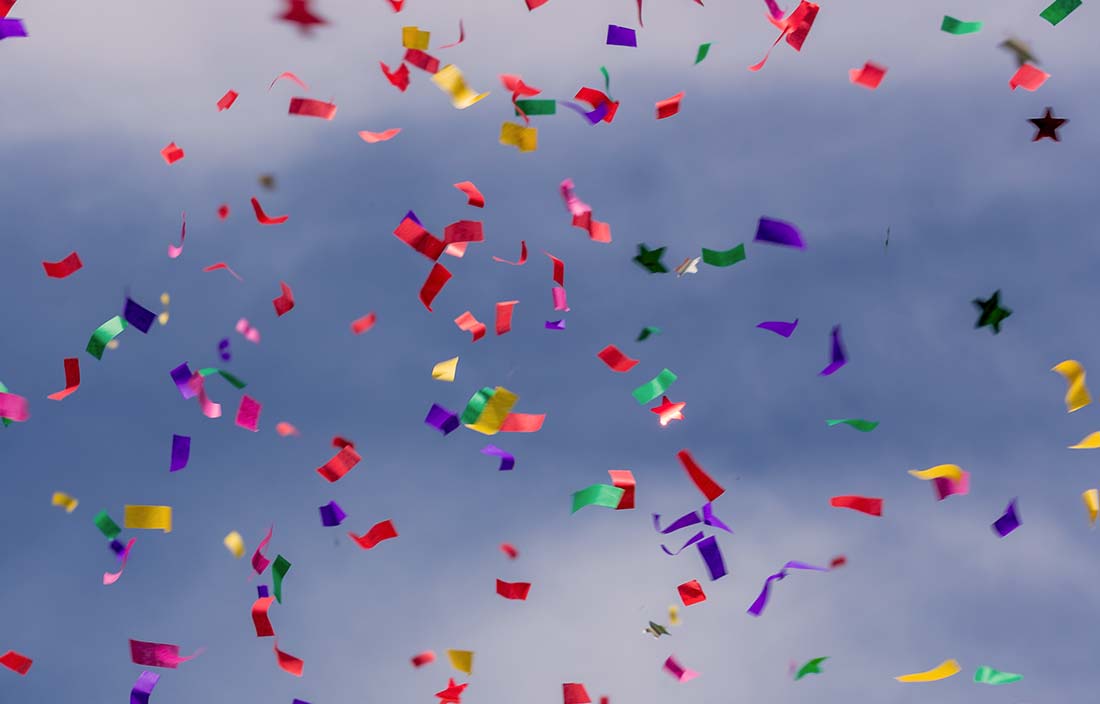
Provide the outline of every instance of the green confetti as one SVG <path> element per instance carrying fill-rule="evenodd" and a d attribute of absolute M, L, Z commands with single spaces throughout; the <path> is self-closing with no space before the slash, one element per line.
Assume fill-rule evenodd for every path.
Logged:
<path fill-rule="evenodd" d="M 572 514 L 587 506 L 601 506 L 613 509 L 617 507 L 625 491 L 623 488 L 600 484 L 595 484 L 573 494 Z"/>
<path fill-rule="evenodd" d="M 525 113 L 529 116 L 538 115 L 555 115 L 557 102 L 551 99 L 524 99 L 515 101 L 515 114 L 518 116 Z"/>
<path fill-rule="evenodd" d="M 821 674 L 820 664 L 829 658 L 827 657 L 819 657 L 809 661 L 800 668 L 794 678 L 796 682 L 808 674 Z"/>
<path fill-rule="evenodd" d="M 92 335 L 87 346 L 86 351 L 100 361 L 104 351 L 108 342 L 118 336 L 122 331 L 126 329 L 127 324 L 121 316 L 116 315 L 97 328 Z"/>
<path fill-rule="evenodd" d="M 977 33 L 982 27 L 982 22 L 978 21 L 974 22 L 965 22 L 949 16 L 945 15 L 942 21 L 941 30 L 950 34 L 957 35 L 963 35 Z"/>
<path fill-rule="evenodd" d="M 282 604 L 282 584 L 285 576 L 291 567 L 291 563 L 280 554 L 276 558 L 273 564 L 272 572 L 273 576 L 273 592 L 278 603 Z"/>
<path fill-rule="evenodd" d="M 707 56 L 712 43 L 707 42 L 702 44 L 698 47 L 697 54 L 694 64 L 697 65 L 704 60 Z"/>
<path fill-rule="evenodd" d="M 651 336 L 661 334 L 662 332 L 660 328 L 651 326 L 646 326 L 648 327 L 643 328 L 638 337 L 636 341 L 643 341 L 647 339 Z"/>
<path fill-rule="evenodd" d="M 483 387 L 471 397 L 460 418 L 461 422 L 465 425 L 473 424 L 477 422 L 484 410 L 486 405 L 495 393 L 495 389 L 490 387 Z"/>
<path fill-rule="evenodd" d="M 1 422 L 4 428 L 12 424 L 12 420 L 8 418 L 0 417 L 0 424 Z M 8 388 L 0 381 L 0 393 L 9 393 Z"/>
<path fill-rule="evenodd" d="M 861 419 L 831 419 L 826 421 L 827 425 L 831 427 L 841 424 L 845 424 L 861 432 L 871 432 L 880 424 L 876 421 L 872 421 Z"/>
<path fill-rule="evenodd" d="M 645 632 L 651 633 L 655 638 L 659 638 L 662 635 L 671 635 L 667 628 L 650 620 L 649 625 Z"/>
<path fill-rule="evenodd" d="M 743 243 L 728 250 L 723 251 L 711 250 L 706 248 L 702 248 L 702 256 L 703 262 L 709 265 L 717 267 L 727 267 L 742 261 L 746 260 L 745 247 Z"/>
<path fill-rule="evenodd" d="M 998 685 L 1011 683 L 1019 681 L 1023 679 L 1022 675 L 1000 671 L 987 666 L 979 666 L 975 672 L 974 679 L 975 683 L 983 683 L 991 685 Z"/>
<path fill-rule="evenodd" d="M 990 326 L 995 334 L 1000 333 L 1000 323 L 1012 314 L 1011 310 L 1000 306 L 1000 291 L 996 290 L 988 300 L 974 299 L 973 304 L 982 310 L 978 320 L 975 325 L 975 328 Z"/>
<path fill-rule="evenodd" d="M 667 273 L 668 269 L 660 261 L 668 247 L 661 247 L 650 251 L 645 244 L 639 244 L 638 249 L 639 253 L 632 260 L 652 273 Z"/>
<path fill-rule="evenodd" d="M 121 528 L 111 519 L 106 510 L 102 510 L 93 519 L 95 524 L 107 539 L 113 539 L 121 533 Z"/>
<path fill-rule="evenodd" d="M 656 377 L 650 381 L 645 383 L 633 390 L 632 394 L 636 401 L 641 405 L 645 405 L 664 394 L 669 386 L 677 380 L 677 375 L 665 367 Z"/>
<path fill-rule="evenodd" d="M 202 377 L 206 377 L 215 374 L 219 375 L 237 389 L 242 389 L 246 387 L 246 383 L 237 377 L 225 371 L 215 368 L 204 368 L 197 371 L 197 373 Z"/>
<path fill-rule="evenodd" d="M 1056 0 L 1040 13 L 1040 17 L 1046 20 L 1053 26 L 1057 25 L 1082 4 L 1081 0 Z"/>
<path fill-rule="evenodd" d="M 601 66 L 599 71 L 603 74 L 605 81 L 605 92 L 608 96 L 609 100 L 613 101 L 610 94 L 610 76 L 608 71 L 605 66 Z"/>

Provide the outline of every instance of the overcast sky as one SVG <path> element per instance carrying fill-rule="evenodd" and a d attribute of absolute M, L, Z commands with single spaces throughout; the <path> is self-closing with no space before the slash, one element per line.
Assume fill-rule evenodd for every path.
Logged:
<path fill-rule="evenodd" d="M 130 662 L 128 639 L 174 643 L 203 655 L 161 675 L 152 702 L 429 702 L 456 675 L 466 704 L 557 704 L 565 681 L 616 702 L 1027 703 L 1089 700 L 1098 649 L 1095 541 L 1080 492 L 1100 485 L 1091 452 L 1065 449 L 1100 427 L 1098 408 L 1066 414 L 1064 380 L 1049 369 L 1066 358 L 1100 370 L 1095 235 L 1095 9 L 1086 3 L 1056 28 L 1037 17 L 1045 2 L 825 3 L 801 53 L 781 44 L 760 73 L 747 72 L 776 38 L 761 2 L 649 1 L 636 49 L 604 46 L 608 23 L 637 27 L 635 3 L 555 0 L 530 13 L 522 1 L 409 1 L 399 15 L 383 0 L 317 0 L 313 10 L 331 23 L 303 38 L 272 1 L 49 5 L 20 0 L 9 16 L 23 19 L 30 37 L 0 41 L 3 92 L 0 381 L 30 401 L 31 420 L 2 429 L 0 652 L 13 649 L 35 660 L 27 677 L 0 669 L 0 703 L 123 702 L 143 668 Z M 571 112 L 537 118 L 539 151 L 523 154 L 496 141 L 512 109 L 498 74 L 518 74 L 550 98 L 570 99 L 582 85 L 602 88 L 601 65 L 621 106 L 613 124 L 590 126 Z M 735 532 L 717 536 L 731 574 L 711 583 L 696 551 L 666 557 L 650 516 L 677 517 L 703 503 L 675 457 L 683 447 L 727 490 L 714 510 Z M 500 385 L 520 395 L 515 411 L 548 414 L 539 434 L 486 437 L 464 428 L 445 437 L 422 423 L 433 402 L 458 411 L 479 387 Z M 437 236 L 453 220 L 483 219 L 487 241 L 443 262 L 455 275 L 428 313 L 416 298 L 431 264 L 390 233 L 410 208 Z M 406 94 L 388 85 L 377 64 L 400 62 L 402 25 L 431 30 L 431 51 L 490 97 L 462 112 L 417 68 Z M 282 649 L 306 661 L 301 680 L 277 668 L 270 638 L 256 639 L 249 612 L 257 593 L 247 558 L 274 523 L 268 554 L 293 563 L 271 617 Z M 224 416 L 212 421 L 178 394 L 167 372 L 182 362 L 228 368 L 264 406 L 256 435 L 233 425 L 240 392 L 215 377 L 206 385 Z M 117 564 L 92 519 L 103 508 L 121 525 L 124 504 L 173 505 L 173 532 L 123 531 L 138 542 L 118 583 L 100 583 Z M 99 362 L 83 350 L 93 329 L 121 311 L 126 291 L 150 309 L 169 291 L 169 324 L 125 332 Z M 664 264 L 745 242 L 748 261 L 684 276 L 650 274 L 631 261 L 639 243 L 668 247 Z M 571 494 L 627 467 L 638 480 L 636 511 L 587 508 L 570 516 Z M 687 403 L 684 420 L 664 428 L 629 392 L 667 367 L 679 375 L 668 396 Z M 1008 90 L 1016 62 L 996 45 L 1013 34 L 1029 41 L 1051 80 L 1035 93 Z M 612 231 L 612 244 L 597 244 L 571 225 L 557 186 L 566 177 Z M 936 503 L 931 487 L 905 473 L 947 462 L 971 472 L 971 494 Z M 797 572 L 775 586 L 763 617 L 745 614 L 766 577 L 791 559 L 822 565 L 841 553 L 849 564 L 831 573 Z M 679 583 L 698 578 L 708 597 L 659 640 L 642 632 L 650 620 L 665 624 Z M 751 243 L 760 216 L 796 223 L 808 244 L 804 251 Z M 314 471 L 334 454 L 333 434 L 355 441 L 364 461 L 336 485 Z M 566 261 L 567 330 L 552 332 L 551 265 L 543 249 Z M 974 299 L 999 291 L 1011 313 L 999 335 L 975 327 Z M 340 108 L 332 122 L 286 115 L 291 96 L 333 100 Z M 363 552 L 345 537 L 392 518 L 400 537 Z M 893 681 L 951 658 L 963 665 L 958 677 L 927 685 Z M 885 498 L 880 519 L 828 506 L 839 493 Z M 849 84 L 846 72 L 871 60 L 890 69 L 876 92 Z M 46 279 L 40 264 L 78 250 L 85 267 L 67 280 Z M 1030 141 L 1045 106 L 1067 119 L 1059 143 Z M 629 374 L 613 374 L 594 354 L 609 343 L 641 361 Z M 826 379 L 830 330 L 841 324 L 850 364 Z M 63 358 L 80 358 L 82 388 L 60 403 L 45 396 L 64 387 Z M 994 688 L 971 681 L 980 664 L 1024 675 L 1022 682 Z M 1014 496 L 1024 525 L 1002 540 L 989 527 Z M 190 465 L 169 475 L 171 434 L 192 436 Z M 494 303 L 518 298 L 512 333 L 492 335 Z M 943 14 L 986 23 L 977 35 L 951 36 L 938 30 Z M 533 583 L 528 601 L 506 601 L 495 594 L 495 579 Z M 491 328 L 476 344 L 452 322 L 467 309 Z M 322 528 L 316 508 L 335 499 L 349 515 L 340 528 Z M 281 280 L 292 285 L 298 306 L 279 319 L 272 308 Z M 653 103 L 684 90 L 681 114 L 656 122 Z M 446 664 L 447 648 L 476 651 L 470 678 Z M 792 682 L 788 665 L 824 656 L 823 673 Z M 701 676 L 680 684 L 660 668 L 670 654 Z M 754 328 L 761 321 L 800 319 L 790 340 Z M 478 451 L 489 441 L 516 455 L 512 473 Z M 829 417 L 880 421 L 871 434 L 824 424 Z M 261 227 L 248 206 L 253 195 L 286 225 Z M 433 364 L 460 356 L 454 384 L 432 380 Z M 248 555 L 236 561 L 220 542 L 233 529 L 244 535 Z M 488 202 L 476 211 L 452 183 L 474 181 Z M 402 128 L 393 141 L 366 145 L 356 132 Z M 167 257 L 186 210 L 189 230 L 183 255 Z M 257 346 L 232 330 L 242 316 L 263 333 Z M 73 515 L 49 504 L 54 490 L 81 500 Z M 355 337 L 348 323 L 374 310 L 378 325 Z M 430 648 L 441 660 L 416 671 L 408 658 Z M 187 154 L 168 167 L 159 150 L 174 140 Z M 267 87 L 284 70 L 308 82 L 308 93 L 286 82 Z M 531 255 L 523 268 L 492 262 L 516 257 L 524 239 Z M 214 104 L 230 88 L 241 96 L 229 112 Z M 202 267 L 224 260 L 244 281 Z M 700 42 L 714 43 L 704 63 L 691 65 Z M 301 436 L 279 437 L 276 422 L 293 422 Z M 643 326 L 660 326 L 662 335 L 635 342 Z M 511 562 L 497 548 L 507 540 L 521 551 Z M 230 338 L 231 362 L 218 359 L 221 338 Z M 266 172 L 278 178 L 273 192 L 256 182 Z"/>

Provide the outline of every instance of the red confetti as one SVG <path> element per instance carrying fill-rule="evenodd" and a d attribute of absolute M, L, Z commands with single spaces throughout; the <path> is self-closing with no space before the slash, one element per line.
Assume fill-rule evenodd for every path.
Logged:
<path fill-rule="evenodd" d="M 218 262 L 204 268 L 202 272 L 210 272 L 218 270 L 226 270 L 231 275 L 239 281 L 243 281 L 243 279 L 224 262 Z"/>
<path fill-rule="evenodd" d="M 555 283 L 564 288 L 564 262 L 545 251 L 543 252 L 552 260 L 553 266 L 553 270 L 552 277 Z"/>
<path fill-rule="evenodd" d="M 460 19 L 459 24 L 459 37 L 457 41 L 450 44 L 444 45 L 437 48 L 439 49 L 444 49 L 453 47 L 463 43 L 465 39 L 464 26 L 462 19 Z"/>
<path fill-rule="evenodd" d="M 237 92 L 233 90 L 228 90 L 217 103 L 218 112 L 227 110 L 231 107 L 239 96 Z"/>
<path fill-rule="evenodd" d="M 397 13 L 401 11 L 405 0 L 387 0 L 391 6 L 394 12 Z"/>
<path fill-rule="evenodd" d="M 446 226 L 444 233 L 444 243 L 479 242 L 484 241 L 483 224 L 479 221 L 460 220 Z"/>
<path fill-rule="evenodd" d="M 26 657 L 15 651 L 10 650 L 0 656 L 0 664 L 9 669 L 21 675 L 26 675 L 33 663 L 31 659 Z"/>
<path fill-rule="evenodd" d="M 341 449 L 345 447 L 349 447 L 354 449 L 355 445 L 352 441 L 346 439 L 341 436 L 334 436 L 331 441 L 331 443 L 335 448 Z"/>
<path fill-rule="evenodd" d="M 410 217 L 406 216 L 395 230 L 393 234 L 420 253 L 433 261 L 438 260 L 446 246 L 445 242 L 436 238 L 421 225 Z"/>
<path fill-rule="evenodd" d="M 830 505 L 834 507 L 843 508 L 847 508 L 874 516 L 882 516 L 883 499 L 851 495 L 835 496 L 830 499 Z"/>
<path fill-rule="evenodd" d="M 258 598 L 254 603 L 251 610 L 251 613 L 257 637 L 270 637 L 276 635 L 271 624 L 268 612 L 270 607 L 275 600 L 275 597 L 269 596 Z"/>
<path fill-rule="evenodd" d="M 624 492 L 615 510 L 630 510 L 635 508 L 635 497 L 636 481 L 631 470 L 608 470 L 613 486 L 623 489 Z"/>
<path fill-rule="evenodd" d="M 512 413 L 507 416 L 499 431 L 502 432 L 510 432 L 529 433 L 538 432 L 541 428 L 545 420 L 545 414 L 532 414 Z"/>
<path fill-rule="evenodd" d="M 685 449 L 680 451 L 677 455 L 689 477 L 695 485 L 704 495 L 708 501 L 713 501 L 720 497 L 726 490 L 716 483 L 694 460 L 689 451 Z"/>
<path fill-rule="evenodd" d="M 454 187 L 466 194 L 468 201 L 468 205 L 484 209 L 485 203 L 484 197 L 475 184 L 469 181 L 462 181 L 464 182 L 455 183 Z"/>
<path fill-rule="evenodd" d="M 521 254 L 519 260 L 515 262 L 513 262 L 494 256 L 491 258 L 495 261 L 508 264 L 515 266 L 521 266 L 525 264 L 527 260 L 528 254 L 527 248 L 525 240 L 521 240 Z"/>
<path fill-rule="evenodd" d="M 49 395 L 48 399 L 60 401 L 72 394 L 80 387 L 80 370 L 78 358 L 66 358 L 63 363 L 66 382 L 66 387 L 62 390 Z"/>
<path fill-rule="evenodd" d="M 496 588 L 497 594 L 507 599 L 514 600 L 526 600 L 531 586 L 531 583 L 521 582 L 511 583 L 496 579 Z"/>
<path fill-rule="evenodd" d="M 294 309 L 294 292 L 290 290 L 285 281 L 280 281 L 279 286 L 283 291 L 278 298 L 272 299 L 271 304 L 275 306 L 275 316 L 281 317 Z"/>
<path fill-rule="evenodd" d="M 617 101 L 613 101 L 605 94 L 599 90 L 587 87 L 582 87 L 575 96 L 574 99 L 589 103 L 594 110 L 605 104 L 607 105 L 607 112 L 602 121 L 609 124 L 612 123 L 620 103 Z"/>
<path fill-rule="evenodd" d="M 550 0 L 526 0 L 526 4 L 529 10 L 532 11 L 545 4 Z"/>
<path fill-rule="evenodd" d="M 375 325 L 377 317 L 375 313 L 372 312 L 355 320 L 351 324 L 351 329 L 354 334 L 359 335 L 369 330 Z"/>
<path fill-rule="evenodd" d="M 496 309 L 495 330 L 497 335 L 505 334 L 511 330 L 512 318 L 514 306 L 518 304 L 519 300 L 505 301 L 496 303 Z"/>
<path fill-rule="evenodd" d="M 683 91 L 670 98 L 656 102 L 656 120 L 664 119 L 677 114 L 680 110 L 680 104 L 685 94 Z"/>
<path fill-rule="evenodd" d="M 452 274 L 443 266 L 437 263 L 433 267 L 419 293 L 419 299 L 429 312 L 432 312 L 431 304 L 442 289 L 452 277 Z"/>
<path fill-rule="evenodd" d="M 847 564 L 847 560 L 845 556 L 841 555 L 832 559 L 830 563 L 830 569 L 834 569 L 843 566 Z"/>
<path fill-rule="evenodd" d="M 448 687 L 434 695 L 440 698 L 440 704 L 460 704 L 461 695 L 468 685 L 467 682 L 457 686 L 453 678 L 449 678 Z"/>
<path fill-rule="evenodd" d="M 639 363 L 639 360 L 633 359 L 626 355 L 614 345 L 608 345 L 597 353 L 597 357 L 607 365 L 613 371 L 622 373 L 630 370 Z"/>
<path fill-rule="evenodd" d="M 502 543 L 500 546 L 501 551 L 505 553 L 510 559 L 516 559 L 519 554 L 518 550 L 514 546 L 509 543 Z"/>
<path fill-rule="evenodd" d="M 360 537 L 348 532 L 349 537 L 357 543 L 362 549 L 367 550 L 371 549 L 381 542 L 390 539 L 398 537 L 398 534 L 391 520 L 386 520 L 373 525 L 368 532 Z"/>
<path fill-rule="evenodd" d="M 1032 92 L 1041 87 L 1051 75 L 1043 71 L 1030 64 L 1026 63 L 1019 67 L 1017 71 L 1011 78 L 1009 82 L 1010 88 L 1014 91 L 1018 86 Z"/>
<path fill-rule="evenodd" d="M 357 465 L 361 460 L 361 456 L 355 451 L 354 445 L 350 444 L 343 446 L 337 454 L 322 466 L 315 470 L 330 483 L 334 483 L 343 477 Z"/>
<path fill-rule="evenodd" d="M 277 82 L 284 79 L 291 80 L 304 90 L 308 91 L 309 89 L 308 85 L 303 81 L 293 72 L 283 72 L 276 77 L 269 85 L 269 92 Z"/>
<path fill-rule="evenodd" d="M 432 651 L 424 651 L 412 657 L 411 660 L 413 666 L 418 668 L 435 661 L 436 657 L 435 653 Z"/>
<path fill-rule="evenodd" d="M 410 78 L 409 77 L 410 73 L 408 67 L 403 62 L 396 71 L 391 72 L 386 63 L 379 61 L 383 73 L 391 84 L 396 87 L 402 92 L 405 92 L 409 85 Z"/>
<path fill-rule="evenodd" d="M 453 321 L 463 331 L 471 332 L 472 336 L 472 342 L 476 342 L 486 334 L 486 326 L 475 318 L 470 311 L 466 311 Z"/>
<path fill-rule="evenodd" d="M 591 700 L 583 684 L 579 683 L 563 683 L 563 700 L 564 704 L 590 704 Z"/>
<path fill-rule="evenodd" d="M 381 132 L 361 131 L 358 133 L 361 139 L 370 144 L 391 140 L 394 137 L 401 132 L 401 128 L 392 128 Z"/>
<path fill-rule="evenodd" d="M 170 165 L 184 158 L 185 154 L 183 149 L 179 147 L 173 142 L 172 142 L 161 150 L 161 154 L 166 163 Z"/>
<path fill-rule="evenodd" d="M 263 225 L 276 225 L 284 223 L 289 219 L 289 215 L 284 215 L 271 217 L 266 214 L 257 198 L 253 197 L 251 201 L 257 221 Z"/>
<path fill-rule="evenodd" d="M 697 580 L 691 580 L 678 586 L 678 592 L 683 604 L 687 606 L 706 601 L 706 596 Z"/>
<path fill-rule="evenodd" d="M 297 24 L 299 31 L 303 34 L 310 34 L 314 25 L 324 25 L 328 23 L 322 18 L 313 14 L 309 8 L 309 0 L 287 0 L 288 8 L 285 13 L 276 18 L 280 20 Z"/>
<path fill-rule="evenodd" d="M 63 259 L 56 262 L 42 262 L 46 275 L 50 278 L 56 278 L 61 279 L 66 278 L 82 268 L 83 264 L 77 252 L 73 251 Z"/>
<path fill-rule="evenodd" d="M 229 217 L 230 211 L 228 204 L 223 204 L 218 207 L 217 214 L 220 220 L 225 220 Z"/>
<path fill-rule="evenodd" d="M 0 18 L 5 18 L 8 14 L 14 5 L 17 0 L 0 0 Z"/>
<path fill-rule="evenodd" d="M 297 677 L 301 677 L 304 669 L 304 662 L 300 659 L 293 656 L 278 649 L 276 640 L 274 647 L 278 666 L 285 671 Z"/>
<path fill-rule="evenodd" d="M 862 69 L 849 69 L 850 82 L 874 90 L 880 85 L 886 73 L 887 69 L 871 62 L 866 62 Z"/>
<path fill-rule="evenodd" d="M 337 106 L 333 103 L 306 98 L 291 98 L 287 114 L 321 118 L 327 120 L 332 120 L 336 114 Z"/>
<path fill-rule="evenodd" d="M 403 60 L 408 64 L 415 66 L 431 74 L 439 73 L 440 65 L 439 60 L 420 50 L 416 49 L 407 49 Z"/>

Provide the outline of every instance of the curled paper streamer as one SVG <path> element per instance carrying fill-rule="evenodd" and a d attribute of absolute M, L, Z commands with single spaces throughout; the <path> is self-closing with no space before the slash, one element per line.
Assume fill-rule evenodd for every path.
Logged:
<path fill-rule="evenodd" d="M 905 683 L 919 683 L 936 681 L 948 678 L 959 673 L 961 669 L 958 662 L 953 659 L 946 660 L 936 667 L 926 671 L 899 676 L 894 678 L 898 681 Z"/>
<path fill-rule="evenodd" d="M 131 695 L 130 704 L 148 704 L 152 692 L 159 680 L 160 675 L 147 671 L 143 671 L 135 683 L 131 691 Z"/>
<path fill-rule="evenodd" d="M 787 575 L 789 570 L 795 569 L 802 570 L 823 571 L 821 572 L 829 571 L 829 568 L 819 567 L 796 561 L 789 561 L 778 572 L 767 577 L 761 591 L 756 599 L 746 612 L 751 615 L 757 617 L 761 615 L 767 604 L 770 593 L 770 588 L 773 582 L 783 580 Z"/>
<path fill-rule="evenodd" d="M 788 338 L 792 335 L 796 328 L 799 320 L 795 319 L 793 322 L 789 323 L 781 321 L 766 321 L 759 324 L 755 327 L 770 331 L 778 335 Z"/>
<path fill-rule="evenodd" d="M 595 484 L 573 494 L 572 514 L 587 506 L 599 506 L 613 509 L 617 508 L 625 493 L 625 489 L 611 485 Z"/>
<path fill-rule="evenodd" d="M 386 520 L 378 523 L 373 526 L 362 536 L 356 536 L 354 533 L 348 532 L 349 537 L 358 544 L 360 548 L 367 550 L 371 549 L 381 542 L 390 539 L 398 537 L 398 534 L 392 520 Z"/>
<path fill-rule="evenodd" d="M 119 556 L 121 564 L 119 571 L 116 573 L 111 573 L 105 572 L 103 575 L 103 585 L 110 585 L 115 583 L 122 575 L 127 563 L 129 555 L 133 546 L 136 542 L 136 538 L 131 538 Z"/>
<path fill-rule="evenodd" d="M 1072 413 L 1090 404 L 1092 400 L 1085 383 L 1085 371 L 1082 365 L 1076 360 L 1065 360 L 1057 365 L 1050 370 L 1063 376 L 1067 384 L 1067 390 L 1065 396 L 1065 402 L 1067 409 L 1067 413 Z"/>
<path fill-rule="evenodd" d="M 72 394 L 80 387 L 80 371 L 78 358 L 66 358 L 63 362 L 66 384 L 63 390 L 48 395 L 48 399 L 60 401 Z"/>
<path fill-rule="evenodd" d="M 954 481 L 959 481 L 962 477 L 963 471 L 961 467 L 951 464 L 945 464 L 936 466 L 923 470 L 908 470 L 910 475 L 923 480 L 932 480 L 938 478 L 945 478 Z"/>
<path fill-rule="evenodd" d="M 131 659 L 133 663 L 138 665 L 176 669 L 178 665 L 193 659 L 203 652 L 201 648 L 189 656 L 183 657 L 179 655 L 179 645 L 138 641 L 130 638 Z"/>
<path fill-rule="evenodd" d="M 481 454 L 499 457 L 501 461 L 498 471 L 509 471 L 514 469 L 515 463 L 514 455 L 491 444 L 480 450 Z"/>
<path fill-rule="evenodd" d="M 262 575 L 266 569 L 270 562 L 263 554 L 263 549 L 266 548 L 272 538 L 273 532 L 273 524 L 269 529 L 266 535 L 259 543 L 251 559 L 253 569 L 257 575 Z"/>

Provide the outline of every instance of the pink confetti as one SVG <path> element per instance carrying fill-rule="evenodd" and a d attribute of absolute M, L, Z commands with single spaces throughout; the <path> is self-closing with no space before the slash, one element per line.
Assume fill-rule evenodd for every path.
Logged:
<path fill-rule="evenodd" d="M 259 416 L 262 410 L 262 404 L 261 404 L 246 394 L 241 397 L 235 421 L 238 426 L 254 432 L 258 432 L 258 424 Z"/>

